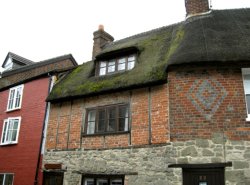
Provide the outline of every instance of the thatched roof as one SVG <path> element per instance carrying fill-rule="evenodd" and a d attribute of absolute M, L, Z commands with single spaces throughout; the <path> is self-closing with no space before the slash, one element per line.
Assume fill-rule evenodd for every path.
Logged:
<path fill-rule="evenodd" d="M 97 56 L 97 60 L 101 60 L 105 56 L 119 55 L 119 53 L 125 52 L 130 48 L 137 48 L 138 52 L 138 56 L 135 68 L 130 71 L 101 77 L 97 77 L 94 72 L 96 63 L 92 61 L 85 63 L 77 68 L 64 79 L 55 86 L 52 91 L 47 100 L 50 101 L 88 96 L 107 92 L 146 86 L 163 83 L 166 83 L 166 68 L 171 65 L 179 65 L 184 63 L 205 62 L 250 61 L 250 9 L 236 9 L 234 10 L 215 10 L 206 15 L 196 16 L 188 19 L 180 23 L 164 27 L 140 34 L 111 43 L 105 47 L 103 51 Z"/>

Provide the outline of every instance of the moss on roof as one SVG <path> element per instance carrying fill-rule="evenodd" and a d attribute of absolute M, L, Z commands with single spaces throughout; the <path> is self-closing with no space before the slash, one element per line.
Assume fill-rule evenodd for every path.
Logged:
<path fill-rule="evenodd" d="M 49 101 L 58 100 L 64 98 L 80 97 L 112 90 L 122 89 L 126 89 L 134 87 L 147 85 L 155 83 L 166 83 L 166 78 L 165 67 L 167 63 L 168 59 L 172 52 L 176 49 L 184 34 L 182 27 L 176 25 L 174 26 L 164 27 L 160 29 L 149 32 L 123 41 L 122 40 L 114 43 L 105 48 L 102 53 L 112 52 L 113 51 L 126 48 L 133 46 L 139 49 L 137 60 L 134 69 L 127 71 L 100 77 L 94 75 L 94 61 L 87 62 L 77 68 L 62 81 L 55 86 L 48 98 Z"/>
<path fill-rule="evenodd" d="M 240 9 L 236 10 L 218 10 L 206 15 L 198 16 L 190 18 L 183 22 L 154 30 L 140 34 L 111 43 L 104 48 L 99 56 L 128 48 L 135 47 L 139 49 L 137 60 L 134 69 L 121 73 L 99 77 L 94 76 L 94 61 L 88 62 L 80 66 L 71 73 L 63 80 L 56 84 L 49 96 L 47 101 L 57 101 L 61 99 L 81 97 L 117 90 L 144 86 L 166 82 L 166 66 L 193 62 L 228 61 L 240 61 L 238 60 L 250 61 L 250 9 Z"/>

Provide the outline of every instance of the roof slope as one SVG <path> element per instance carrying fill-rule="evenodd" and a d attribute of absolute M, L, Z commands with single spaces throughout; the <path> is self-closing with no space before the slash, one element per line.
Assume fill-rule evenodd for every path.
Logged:
<path fill-rule="evenodd" d="M 99 77 L 94 76 L 94 61 L 88 62 L 78 67 L 63 80 L 56 85 L 49 96 L 47 101 L 56 101 L 62 99 L 81 97 L 117 90 L 139 87 L 166 82 L 166 67 L 171 65 L 195 62 L 230 61 L 250 61 L 250 9 L 237 9 L 233 10 L 214 10 L 209 14 L 190 18 L 183 22 L 143 33 L 124 39 L 112 43 L 106 46 L 103 51 L 99 54 L 99 57 L 114 52 L 128 48 L 135 47 L 139 50 L 137 61 L 134 69 L 121 73 Z"/>
<path fill-rule="evenodd" d="M 33 64 L 34 62 L 18 55 L 14 53 L 10 52 L 9 52 L 6 57 L 2 65 L 3 68 L 5 64 L 6 63 L 8 58 L 11 58 L 15 60 L 15 62 L 16 62 L 22 65 L 26 65 Z"/>
<path fill-rule="evenodd" d="M 231 61 L 250 61 L 250 9 L 235 9 L 233 10 L 217 10 L 205 16 L 198 17 L 194 17 L 182 23 L 184 27 L 185 36 L 173 55 L 171 57 L 167 65 L 195 62 L 211 62 L 218 61 L 222 62 Z"/>
<path fill-rule="evenodd" d="M 48 75 L 48 73 L 67 70 L 74 68 L 77 64 L 75 60 L 71 54 L 67 55 L 65 55 L 39 62 L 30 64 L 13 70 L 7 71 L 3 73 L 1 78 L 0 79 L 0 90 L 3 90 L 12 86 L 40 77 L 44 75 Z"/>

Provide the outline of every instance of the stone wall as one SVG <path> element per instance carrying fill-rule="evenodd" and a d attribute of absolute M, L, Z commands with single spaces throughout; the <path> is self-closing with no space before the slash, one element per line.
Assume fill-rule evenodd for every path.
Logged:
<path fill-rule="evenodd" d="M 203 139 L 192 140 L 184 142 L 175 142 L 164 145 L 150 145 L 140 148 L 131 147 L 120 149 L 92 150 L 63 151 L 51 152 L 46 152 L 44 159 L 44 163 L 62 163 L 64 167 L 67 167 L 64 178 L 64 185 L 80 185 L 81 179 L 81 173 L 108 174 L 125 174 L 125 185 L 138 185 L 142 184 L 147 185 L 161 185 L 165 184 L 170 185 L 182 185 L 182 170 L 179 168 L 168 168 L 168 164 L 196 164 L 209 163 L 232 162 L 232 167 L 226 167 L 226 171 L 225 176 L 227 185 L 246 185 L 250 183 L 250 141 L 234 141 L 226 140 L 223 134 L 215 133 L 211 140 Z"/>

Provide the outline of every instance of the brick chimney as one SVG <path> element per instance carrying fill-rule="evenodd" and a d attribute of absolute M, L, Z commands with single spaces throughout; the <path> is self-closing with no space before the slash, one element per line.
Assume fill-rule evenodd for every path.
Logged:
<path fill-rule="evenodd" d="M 94 42 L 93 44 L 92 59 L 94 60 L 97 54 L 100 53 L 104 46 L 108 43 L 112 42 L 114 39 L 111 35 L 104 31 L 104 27 L 103 25 L 99 25 L 98 30 L 93 33 L 94 39 L 93 37 Z"/>
<path fill-rule="evenodd" d="M 190 16 L 198 14 L 206 13 L 209 12 L 210 8 L 209 9 L 209 4 L 208 0 L 185 0 L 186 14 L 187 17 Z"/>

